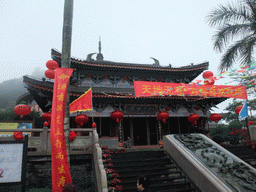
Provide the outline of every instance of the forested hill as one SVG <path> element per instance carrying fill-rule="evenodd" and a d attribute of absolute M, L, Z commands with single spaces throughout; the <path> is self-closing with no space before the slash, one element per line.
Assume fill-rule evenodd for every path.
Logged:
<path fill-rule="evenodd" d="M 0 84 L 0 108 L 13 108 L 16 104 L 16 100 L 22 95 L 27 92 L 28 92 L 26 88 L 23 85 L 23 77 L 20 77 L 22 78 L 8 80 L 1 83 Z"/>

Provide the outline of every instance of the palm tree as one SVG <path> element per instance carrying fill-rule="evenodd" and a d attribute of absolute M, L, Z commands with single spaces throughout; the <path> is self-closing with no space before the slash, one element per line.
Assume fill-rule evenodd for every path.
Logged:
<path fill-rule="evenodd" d="M 245 66 L 249 64 L 253 61 L 253 50 L 256 44 L 256 0 L 244 0 L 246 1 L 236 3 L 238 5 L 230 4 L 224 6 L 220 5 L 217 9 L 213 10 L 207 17 L 207 21 L 209 22 L 210 26 L 219 27 L 213 37 L 215 50 L 221 52 L 225 51 L 224 55 L 222 56 L 221 61 L 219 66 L 219 70 L 222 71 L 230 69 L 236 61 L 239 61 L 240 65 Z"/>

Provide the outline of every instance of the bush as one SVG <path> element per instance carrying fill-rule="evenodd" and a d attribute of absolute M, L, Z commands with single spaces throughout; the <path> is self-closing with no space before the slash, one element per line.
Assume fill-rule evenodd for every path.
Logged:
<path fill-rule="evenodd" d="M 212 140 L 217 143 L 219 144 L 223 142 L 224 142 L 224 140 L 222 136 L 220 135 L 214 135 L 216 136 L 212 137 Z"/>

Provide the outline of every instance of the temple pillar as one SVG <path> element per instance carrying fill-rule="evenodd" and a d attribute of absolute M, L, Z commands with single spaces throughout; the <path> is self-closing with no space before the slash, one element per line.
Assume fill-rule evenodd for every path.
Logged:
<path fill-rule="evenodd" d="M 147 136 L 147 145 L 150 145 L 150 133 L 149 126 L 149 122 L 148 118 L 146 118 L 146 122 Z"/>
<path fill-rule="evenodd" d="M 161 148 L 163 145 L 163 137 L 161 124 L 160 120 L 158 120 L 158 124 L 159 138 L 159 144 Z"/>
<path fill-rule="evenodd" d="M 102 117 L 100 117 L 99 128 L 99 136 L 103 135 L 102 134 Z"/>
<path fill-rule="evenodd" d="M 131 146 L 134 146 L 134 141 L 133 128 L 133 123 L 132 118 L 128 119 L 130 120 L 130 134 L 131 142 Z"/>
<path fill-rule="evenodd" d="M 119 141 L 119 147 L 123 147 L 123 130 L 122 126 L 123 128 L 122 124 L 122 120 L 120 120 L 118 124 L 118 128 L 119 134 L 118 133 L 119 139 L 118 138 Z"/>

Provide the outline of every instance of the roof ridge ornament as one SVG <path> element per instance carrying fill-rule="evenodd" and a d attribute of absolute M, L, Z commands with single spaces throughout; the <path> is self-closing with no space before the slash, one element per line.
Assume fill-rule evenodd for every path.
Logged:
<path fill-rule="evenodd" d="M 90 57 L 93 57 L 91 56 L 98 53 L 91 53 L 87 55 L 87 57 L 86 61 L 88 62 L 94 60 Z"/>
<path fill-rule="evenodd" d="M 149 57 L 155 61 L 156 62 L 152 65 L 158 66 L 156 67 L 160 67 L 160 64 L 158 60 L 152 57 Z"/>
<path fill-rule="evenodd" d="M 104 58 L 101 52 L 101 37 L 99 37 L 99 46 L 98 50 L 99 48 L 99 54 L 98 52 L 96 59 L 97 57 L 97 60 L 103 61 L 103 57 Z"/>

